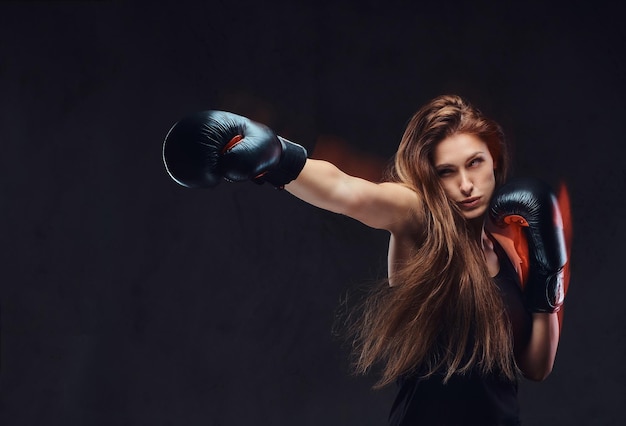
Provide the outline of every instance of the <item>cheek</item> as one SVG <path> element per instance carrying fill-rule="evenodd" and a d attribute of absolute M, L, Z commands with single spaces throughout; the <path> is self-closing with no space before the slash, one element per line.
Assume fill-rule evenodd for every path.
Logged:
<path fill-rule="evenodd" d="M 491 173 L 486 174 L 483 180 L 483 187 L 486 194 L 490 197 L 493 193 L 495 189 L 496 182 L 495 175 L 493 172 L 489 172 Z"/>
<path fill-rule="evenodd" d="M 443 188 L 446 195 L 449 199 L 454 199 L 455 192 L 454 191 L 454 184 L 450 181 L 452 180 L 442 180 L 441 183 L 442 188 Z"/>

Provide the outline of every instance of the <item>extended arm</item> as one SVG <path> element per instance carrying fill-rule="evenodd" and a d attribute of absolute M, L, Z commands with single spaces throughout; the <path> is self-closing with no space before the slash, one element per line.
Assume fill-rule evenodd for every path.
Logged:
<path fill-rule="evenodd" d="M 304 201 L 324 209 L 349 216 L 371 227 L 388 230 L 392 233 L 399 233 L 416 226 L 414 211 L 419 211 L 419 199 L 414 191 L 395 183 L 375 183 L 348 175 L 326 161 L 307 159 L 306 150 L 301 146 L 279 137 L 269 128 L 244 117 L 224 111 L 204 111 L 187 116 L 174 125 L 164 141 L 163 156 L 168 173 L 179 184 L 190 187 L 213 187 L 223 179 L 231 181 L 253 180 L 260 183 L 267 182 L 279 188 L 284 188 Z"/>
<path fill-rule="evenodd" d="M 416 208 L 419 204 L 419 198 L 415 192 L 399 184 L 393 183 L 375 183 L 356 177 L 348 175 L 329 162 L 321 160 L 308 159 L 304 167 L 297 178 L 286 186 L 286 190 L 306 202 L 321 208 L 353 218 L 373 228 L 384 229 L 394 233 L 400 233 L 414 226 Z"/>

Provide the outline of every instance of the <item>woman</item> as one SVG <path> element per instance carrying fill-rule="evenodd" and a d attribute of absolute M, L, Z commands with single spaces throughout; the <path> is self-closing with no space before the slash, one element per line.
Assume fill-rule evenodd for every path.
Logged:
<path fill-rule="evenodd" d="M 304 148 L 274 135 L 270 129 L 237 115 L 216 111 L 197 113 L 182 120 L 171 129 L 164 145 L 164 159 L 168 172 L 178 183 L 190 187 L 214 186 L 221 179 L 266 181 L 320 208 L 352 217 L 371 227 L 389 231 L 388 284 L 367 297 L 354 334 L 357 371 L 364 373 L 380 363 L 383 372 L 378 387 L 397 381 L 400 389 L 390 415 L 390 425 L 518 424 L 517 377 L 520 373 L 533 380 L 543 380 L 552 370 L 559 338 L 558 310 L 563 299 L 558 297 L 564 250 L 558 235 L 555 239 L 549 223 L 555 213 L 543 186 L 522 181 L 514 184 L 492 201 L 495 189 L 505 181 L 508 162 L 502 129 L 458 96 L 441 96 L 428 103 L 412 117 L 402 138 L 389 181 L 378 184 L 348 175 L 326 161 L 307 159 Z M 518 229 L 510 217 L 529 228 L 528 255 L 517 253 L 511 236 Z M 521 281 L 532 281 L 522 293 Z M 487 219 L 490 206 L 494 222 Z M 551 296 L 544 300 L 547 286 Z"/>

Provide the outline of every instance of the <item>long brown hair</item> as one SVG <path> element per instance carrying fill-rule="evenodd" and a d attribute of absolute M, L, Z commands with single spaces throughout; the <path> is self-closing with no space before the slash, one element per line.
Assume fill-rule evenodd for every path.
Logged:
<path fill-rule="evenodd" d="M 394 286 L 382 285 L 366 296 L 353 330 L 356 372 L 363 374 L 379 363 L 382 375 L 376 386 L 381 387 L 404 375 L 418 374 L 424 377 L 442 373 L 444 382 L 455 374 L 496 372 L 512 380 L 516 373 L 510 328 L 498 290 L 488 272 L 479 239 L 455 204 L 447 198 L 433 164 L 434 147 L 446 137 L 459 133 L 474 134 L 487 144 L 496 166 L 496 184 L 504 183 L 508 162 L 503 132 L 498 124 L 482 115 L 480 111 L 458 96 L 445 95 L 436 98 L 420 109 L 410 120 L 400 143 L 389 179 L 406 185 L 416 191 L 423 199 L 423 211 L 415 213 L 424 219 L 422 235 L 416 239 L 412 254 L 406 264 L 396 266 L 397 272 L 393 275 Z"/>

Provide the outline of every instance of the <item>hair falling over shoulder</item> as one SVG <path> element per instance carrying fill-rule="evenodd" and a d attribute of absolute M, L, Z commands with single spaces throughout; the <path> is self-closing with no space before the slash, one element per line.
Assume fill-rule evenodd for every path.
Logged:
<path fill-rule="evenodd" d="M 455 374 L 496 372 L 512 380 L 517 372 L 513 354 L 511 332 L 501 296 L 487 269 L 479 238 L 471 229 L 456 205 L 448 200 L 433 166 L 433 154 L 436 144 L 448 136 L 458 133 L 474 134 L 486 142 L 496 163 L 496 183 L 501 184 L 505 178 L 508 162 L 503 134 L 500 127 L 458 96 L 440 96 L 421 108 L 410 120 L 401 141 L 389 179 L 405 184 L 417 192 L 423 198 L 423 212 L 416 212 L 423 220 L 423 233 L 416 241 L 409 261 L 397 267 L 392 288 L 385 284 L 374 288 L 364 299 L 351 328 L 355 358 L 354 365 L 357 373 L 365 373 L 380 365 L 382 376 L 375 387 L 382 387 L 405 375 L 416 374 L 425 377 L 440 373 L 445 381 Z"/>

